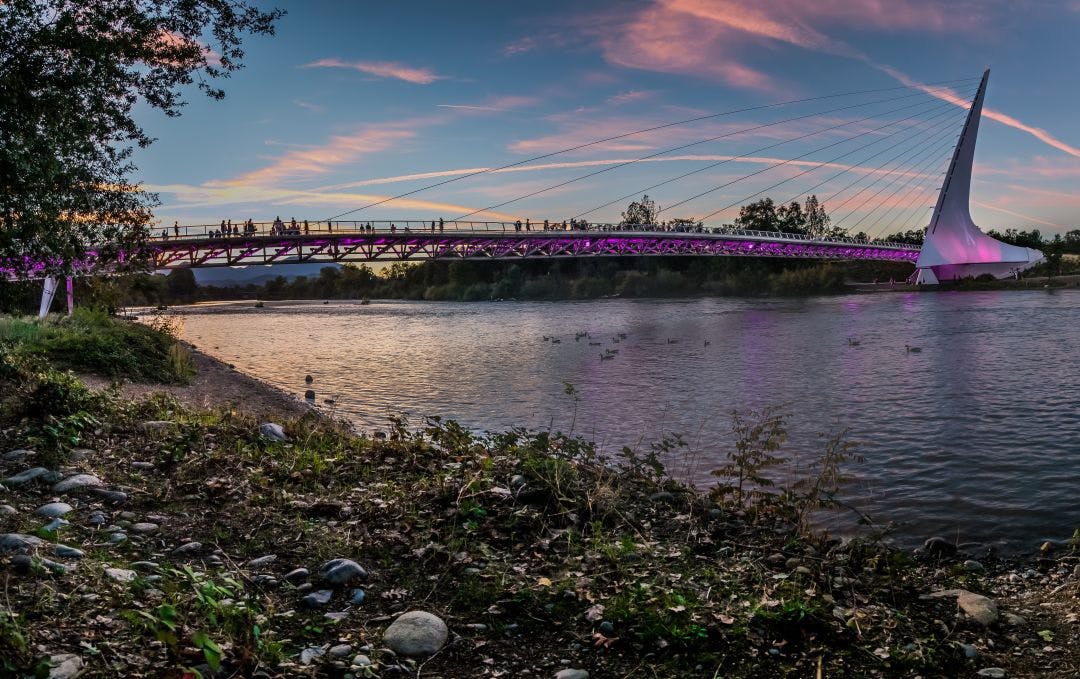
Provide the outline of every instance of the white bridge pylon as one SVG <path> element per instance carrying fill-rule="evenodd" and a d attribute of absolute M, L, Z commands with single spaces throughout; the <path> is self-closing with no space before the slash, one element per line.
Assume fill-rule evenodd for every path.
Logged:
<path fill-rule="evenodd" d="M 983 233 L 971 218 L 969 206 L 970 186 L 976 140 L 989 73 L 988 68 L 984 73 L 958 141 L 935 207 L 916 266 L 915 281 L 920 284 L 936 284 L 942 281 L 989 274 L 999 279 L 1013 276 L 1044 261 L 1044 253 L 1034 249 L 1006 244 Z"/>

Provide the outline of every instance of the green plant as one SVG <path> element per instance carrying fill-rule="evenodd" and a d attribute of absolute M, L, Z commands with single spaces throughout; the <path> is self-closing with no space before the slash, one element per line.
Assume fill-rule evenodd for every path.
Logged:
<path fill-rule="evenodd" d="M 791 493 L 797 529 L 804 535 L 810 532 L 809 520 L 812 512 L 818 509 L 834 508 L 842 506 L 836 495 L 850 478 L 843 472 L 844 465 L 851 462 L 861 463 L 864 459 L 857 452 L 858 444 L 848 438 L 850 429 L 843 429 L 827 436 L 820 456 L 810 465 L 808 477 L 795 480 Z"/>
<path fill-rule="evenodd" d="M 775 407 L 766 407 L 759 411 L 750 411 L 744 416 L 732 411 L 732 431 L 736 438 L 734 448 L 727 454 L 728 464 L 711 472 L 713 476 L 727 480 L 717 486 L 715 493 L 722 497 L 730 493 L 734 493 L 736 503 L 743 504 L 747 497 L 747 486 L 770 487 L 775 483 L 764 474 L 765 470 L 785 462 L 785 458 L 777 454 L 788 437 L 784 413 Z"/>

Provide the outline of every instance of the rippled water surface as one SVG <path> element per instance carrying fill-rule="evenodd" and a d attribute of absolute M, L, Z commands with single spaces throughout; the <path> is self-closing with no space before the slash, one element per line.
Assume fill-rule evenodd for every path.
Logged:
<path fill-rule="evenodd" d="M 610 452 L 627 445 L 644 448 L 671 431 L 683 434 L 697 455 L 675 466 L 700 485 L 707 485 L 729 442 L 730 411 L 783 403 L 791 416 L 791 450 L 808 452 L 819 445 L 818 434 L 839 426 L 850 427 L 865 456 L 850 494 L 877 519 L 895 519 L 906 542 L 937 533 L 962 542 L 1002 543 L 1011 549 L 1026 549 L 1042 538 L 1066 538 L 1080 523 L 1080 295 L 1066 292 L 1017 292 L 885 294 L 787 300 L 602 301 L 545 303 L 273 302 L 258 310 L 249 302 L 184 307 L 184 336 L 204 350 L 299 396 L 305 390 L 304 375 L 312 374 L 318 399 L 335 398 L 337 411 L 366 428 L 384 427 L 387 413 L 439 414 L 477 429 L 570 427 L 575 409 L 563 386 L 569 381 L 580 393 L 575 428 Z M 618 349 L 615 359 L 599 360 L 604 349 Z"/>

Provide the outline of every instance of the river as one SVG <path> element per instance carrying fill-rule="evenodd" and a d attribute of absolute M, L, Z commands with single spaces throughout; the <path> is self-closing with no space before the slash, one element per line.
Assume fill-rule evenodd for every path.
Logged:
<path fill-rule="evenodd" d="M 848 427 L 866 461 L 856 466 L 847 497 L 879 522 L 894 521 L 897 541 L 911 545 L 930 535 L 1027 552 L 1044 539 L 1066 539 L 1080 524 L 1080 349 L 1080 294 L 1045 290 L 869 294 L 799 299 L 606 300 L 583 302 L 434 303 L 397 301 L 329 302 L 212 303 L 176 308 L 184 317 L 183 336 L 202 350 L 299 396 L 308 388 L 303 377 L 311 374 L 319 405 L 370 429 L 386 428 L 388 414 L 440 415 L 481 431 L 516 427 L 569 429 L 596 442 L 603 453 L 614 454 L 627 445 L 641 451 L 670 433 L 680 433 L 690 445 L 669 467 L 704 488 L 730 448 L 731 411 L 782 405 L 790 415 L 788 450 L 805 456 L 821 448 L 821 434 Z M 577 391 L 577 402 L 564 392 L 567 382 Z"/>

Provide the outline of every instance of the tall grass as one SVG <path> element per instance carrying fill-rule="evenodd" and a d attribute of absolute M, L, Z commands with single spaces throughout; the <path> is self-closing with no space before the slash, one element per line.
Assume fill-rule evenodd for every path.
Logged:
<path fill-rule="evenodd" d="M 53 364 L 64 368 L 111 377 L 163 383 L 185 383 L 195 374 L 190 353 L 177 343 L 175 327 L 168 324 L 146 325 L 111 318 L 103 311 L 79 308 L 70 317 L 52 316 L 42 319 L 9 317 L 0 319 L 0 341 L 13 347 L 16 353 L 47 358 Z"/>

